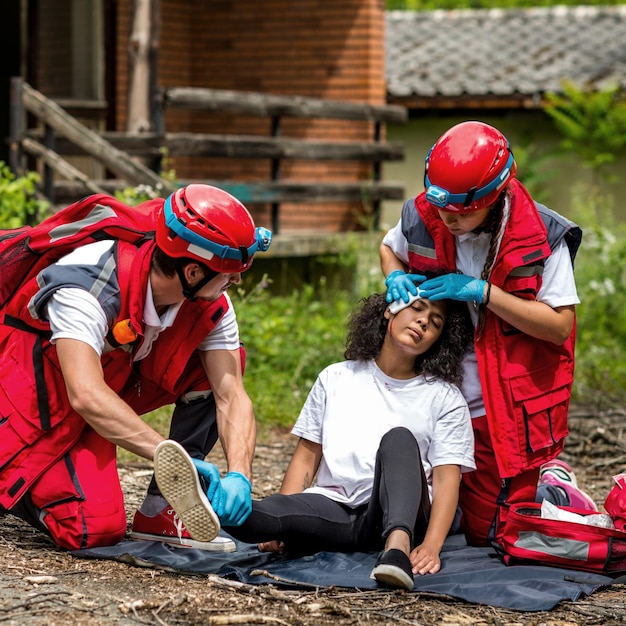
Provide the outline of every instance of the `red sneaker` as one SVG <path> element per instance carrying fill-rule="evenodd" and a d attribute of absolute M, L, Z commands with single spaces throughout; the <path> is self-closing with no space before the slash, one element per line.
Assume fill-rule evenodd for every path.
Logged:
<path fill-rule="evenodd" d="M 231 539 L 219 536 L 208 542 L 197 541 L 192 538 L 173 508 L 167 507 L 155 516 L 150 517 L 137 510 L 134 516 L 130 537 L 133 539 L 163 542 L 176 547 L 185 547 L 211 551 L 232 552 L 236 550 L 236 545 Z"/>

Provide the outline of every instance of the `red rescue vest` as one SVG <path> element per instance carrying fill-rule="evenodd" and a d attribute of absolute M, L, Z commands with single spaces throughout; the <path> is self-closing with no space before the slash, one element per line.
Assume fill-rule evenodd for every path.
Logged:
<path fill-rule="evenodd" d="M 86 424 L 81 416 L 71 409 L 55 348 L 49 341 L 49 325 L 31 317 L 26 306 L 38 288 L 36 277 L 18 286 L 5 309 L 5 322 L 0 327 L 0 505 L 9 509 L 44 471 L 66 453 L 78 440 Z M 120 392 L 137 370 L 142 378 L 175 397 L 183 393 L 190 365 L 197 368 L 201 365 L 194 358 L 197 347 L 228 309 L 228 301 L 222 295 L 217 301 L 209 303 L 204 301 L 184 302 L 172 326 L 161 334 L 147 357 L 134 367 L 131 354 L 123 346 L 101 355 L 105 380 L 114 391 Z M 117 241 L 117 274 L 121 297 L 120 320 L 129 319 L 140 340 L 143 333 L 143 312 L 154 241 L 141 239 L 138 246 L 123 240 Z M 159 208 L 153 203 L 153 212 Z"/>
<path fill-rule="evenodd" d="M 567 414 L 573 380 L 575 327 L 565 343 L 560 346 L 531 337 L 519 331 L 487 309 L 483 330 L 474 338 L 482 390 L 494 452 L 501 477 L 513 477 L 558 455 L 563 448 L 567 432 Z M 582 235 L 577 226 L 543 207 L 541 212 L 522 185 L 515 180 L 509 184 L 511 209 L 509 218 L 490 279 L 493 284 L 521 298 L 535 299 L 540 287 L 544 261 L 551 253 L 550 244 L 567 237 L 573 259 Z M 402 229 L 409 242 L 409 269 L 414 272 L 439 270 L 456 271 L 455 251 L 456 240 L 421 193 L 413 202 L 404 205 L 402 219 Z"/>

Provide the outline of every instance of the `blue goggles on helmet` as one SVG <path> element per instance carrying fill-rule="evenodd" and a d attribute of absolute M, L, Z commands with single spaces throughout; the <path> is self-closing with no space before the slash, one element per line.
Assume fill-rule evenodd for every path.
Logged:
<path fill-rule="evenodd" d="M 163 207 L 166 226 L 170 229 L 178 236 L 190 243 L 210 252 L 219 258 L 237 260 L 245 264 L 257 251 L 264 252 L 268 250 L 271 244 L 272 238 L 272 232 L 268 229 L 259 226 L 255 230 L 256 241 L 249 247 L 241 246 L 237 248 L 217 243 L 205 238 L 190 230 L 186 226 L 173 212 L 170 195 L 166 200 Z"/>
<path fill-rule="evenodd" d="M 466 193 L 451 193 L 445 189 L 436 185 L 431 184 L 428 175 L 427 168 L 424 176 L 425 196 L 428 202 L 442 209 L 452 206 L 454 211 L 459 210 L 452 205 L 462 205 L 464 207 L 468 207 L 474 202 L 483 198 L 504 184 L 508 178 L 512 167 L 514 163 L 514 155 L 509 151 L 509 156 L 504 168 L 496 178 L 486 185 L 480 188 L 473 187 Z M 428 164 L 429 152 L 425 162 Z"/>

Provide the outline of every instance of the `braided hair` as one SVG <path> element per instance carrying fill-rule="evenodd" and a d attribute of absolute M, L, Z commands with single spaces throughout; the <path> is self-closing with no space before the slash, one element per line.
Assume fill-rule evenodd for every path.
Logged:
<path fill-rule="evenodd" d="M 508 220 L 508 210 L 507 195 L 509 192 L 505 189 L 500 195 L 489 212 L 484 231 L 491 234 L 490 246 L 488 252 L 480 277 L 483 280 L 489 280 L 500 246 Z M 477 328 L 477 334 L 480 336 L 484 327 L 486 311 L 486 307 L 484 305 L 480 307 Z"/>

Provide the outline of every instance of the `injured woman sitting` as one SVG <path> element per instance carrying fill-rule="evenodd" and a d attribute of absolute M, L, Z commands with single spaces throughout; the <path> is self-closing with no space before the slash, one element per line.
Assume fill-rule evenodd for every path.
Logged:
<path fill-rule="evenodd" d="M 468 408 L 460 390 L 463 357 L 473 337 L 466 303 L 447 300 L 432 302 L 418 296 L 388 304 L 384 294 L 374 294 L 362 301 L 350 318 L 344 361 L 330 365 L 320 373 L 309 394 L 291 433 L 300 437 L 278 493 L 252 503 L 252 512 L 242 524 L 225 528 L 237 540 L 259 544 L 259 550 L 298 555 L 324 551 L 381 551 L 370 576 L 382 587 L 413 589 L 415 576 L 439 572 L 440 552 L 456 515 L 461 473 L 474 469 L 474 441 Z"/>

